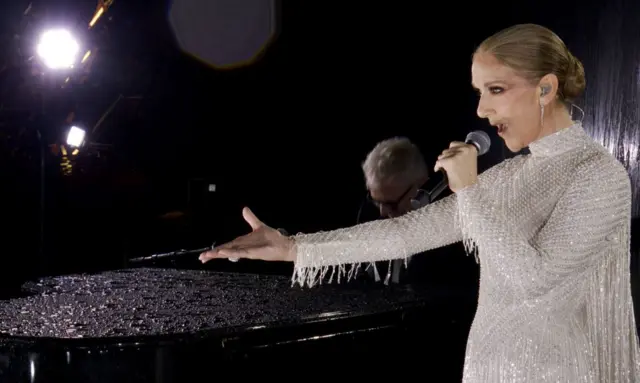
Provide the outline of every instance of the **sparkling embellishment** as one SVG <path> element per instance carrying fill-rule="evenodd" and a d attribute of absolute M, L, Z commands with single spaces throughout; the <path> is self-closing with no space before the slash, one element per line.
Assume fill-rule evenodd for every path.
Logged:
<path fill-rule="evenodd" d="M 295 236 L 297 256 L 292 282 L 306 286 L 352 278 L 361 264 L 401 258 L 459 241 L 481 262 L 480 290 L 477 312 L 468 339 L 464 371 L 464 383 L 541 382 L 603 383 L 630 383 L 640 379 L 640 353 L 630 288 L 630 240 L 631 188 L 628 173 L 602 146 L 592 140 L 578 124 L 543 138 L 530 145 L 531 154 L 518 156 L 493 167 L 481 174 L 476 184 L 438 202 L 398 218 L 371 222 L 344 229 Z"/>
<path fill-rule="evenodd" d="M 606 237 L 607 242 L 608 241 L 617 242 L 619 242 L 619 240 L 618 236 L 614 234 L 611 234 Z"/>

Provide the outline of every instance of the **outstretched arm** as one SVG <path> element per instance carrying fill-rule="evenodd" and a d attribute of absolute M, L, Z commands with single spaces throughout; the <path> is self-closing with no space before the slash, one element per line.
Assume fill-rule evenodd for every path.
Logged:
<path fill-rule="evenodd" d="M 218 258 L 234 259 L 239 258 L 257 259 L 271 261 L 295 261 L 294 283 L 312 285 L 321 281 L 329 270 L 338 271 L 338 276 L 353 276 L 361 263 L 404 258 L 414 254 L 460 241 L 462 237 L 457 196 L 453 195 L 431 205 L 396 218 L 366 223 L 349 228 L 311 234 L 302 234 L 292 237 L 287 237 L 262 222 L 246 207 L 243 211 L 243 216 L 252 228 L 252 232 L 217 247 L 200 255 L 200 261 L 205 262 Z M 435 164 L 447 172 L 450 188 L 455 192 L 475 183 L 477 178 L 476 149 L 471 145 L 453 142 Z M 346 265 L 353 265 L 347 273 Z M 494 167 L 489 173 L 493 173 L 498 167 Z"/>
<path fill-rule="evenodd" d="M 449 188 L 457 193 L 435 203 L 397 218 L 372 222 L 345 229 L 295 236 L 295 269 L 292 282 L 310 286 L 323 281 L 328 271 L 331 279 L 337 271 L 337 278 L 344 276 L 351 278 L 361 263 L 403 258 L 462 240 L 461 219 L 466 219 L 466 210 L 481 209 L 485 189 L 508 162 L 503 163 L 490 169 L 481 177 L 477 177 L 477 150 L 474 146 L 459 142 L 453 142 L 437 159 L 435 170 L 443 169 L 447 172 Z M 458 193 L 471 185 L 475 186 L 472 193 L 477 198 L 468 198 L 462 205 L 458 200 Z M 346 269 L 346 264 L 352 264 L 350 270 Z"/>
<path fill-rule="evenodd" d="M 310 234 L 299 234 L 294 236 L 295 268 L 292 282 L 311 286 L 322 281 L 325 276 L 339 278 L 343 277 L 352 278 L 361 263 L 365 263 L 409 257 L 414 254 L 453 243 L 461 240 L 461 233 L 458 221 L 458 210 L 456 196 L 452 195 L 442 200 L 397 218 L 374 221 L 347 228 Z"/>

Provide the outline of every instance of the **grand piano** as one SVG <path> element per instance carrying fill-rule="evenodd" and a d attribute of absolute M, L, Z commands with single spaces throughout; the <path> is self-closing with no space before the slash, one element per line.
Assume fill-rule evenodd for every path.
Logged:
<path fill-rule="evenodd" d="M 387 286 L 356 281 L 346 284 L 326 284 L 311 288 L 292 287 L 290 279 L 284 276 L 161 268 L 133 268 L 98 273 L 48 277 L 23 285 L 23 296 L 0 302 L 0 382 L 188 382 L 213 381 L 229 373 L 232 377 L 253 376 L 302 380 L 316 376 L 324 380 L 339 377 L 380 378 L 388 374 L 395 379 L 417 373 L 421 381 L 460 382 L 465 342 L 472 317 L 463 299 L 475 299 L 452 291 L 438 293 L 405 285 Z"/>

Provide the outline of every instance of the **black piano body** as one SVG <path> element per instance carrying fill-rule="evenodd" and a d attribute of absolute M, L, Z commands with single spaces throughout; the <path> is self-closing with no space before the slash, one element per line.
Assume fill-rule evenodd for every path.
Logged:
<path fill-rule="evenodd" d="M 0 382 L 188 382 L 211 381 L 222 373 L 234 376 L 287 377 L 293 375 L 299 380 L 301 371 L 324 377 L 379 377 L 386 373 L 416 373 L 439 382 L 460 382 L 466 338 L 472 317 L 457 294 L 435 294 L 406 286 L 367 285 L 356 282 L 345 284 L 325 284 L 310 288 L 292 287 L 289 279 L 282 276 L 212 272 L 208 271 L 146 268 L 121 270 L 89 275 L 76 275 L 46 278 L 26 285 L 27 296 L 1 302 Z"/>

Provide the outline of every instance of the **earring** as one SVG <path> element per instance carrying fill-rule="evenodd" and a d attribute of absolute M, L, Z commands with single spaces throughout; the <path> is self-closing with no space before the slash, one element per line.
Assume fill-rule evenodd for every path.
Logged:
<path fill-rule="evenodd" d="M 549 86 L 542 86 L 541 88 L 541 92 L 539 100 L 541 111 L 541 115 L 540 119 L 541 123 L 542 124 L 544 117 L 544 105 L 542 101 L 542 97 L 543 97 L 549 93 Z"/>

